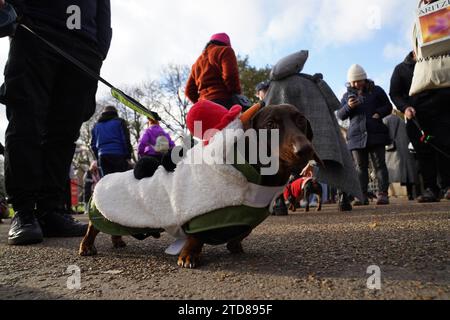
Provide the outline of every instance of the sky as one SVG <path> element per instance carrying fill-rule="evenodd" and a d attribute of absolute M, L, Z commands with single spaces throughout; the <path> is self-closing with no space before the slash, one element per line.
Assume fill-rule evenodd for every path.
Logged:
<path fill-rule="evenodd" d="M 251 65 L 258 67 L 273 65 L 285 56 L 300 50 L 309 50 L 309 58 L 302 72 L 310 74 L 321 73 L 339 98 L 344 94 L 347 71 L 352 64 L 357 63 L 363 66 L 371 79 L 388 91 L 390 79 L 395 66 L 403 60 L 410 50 L 412 42 L 411 32 L 418 0 L 211 0 L 111 0 L 113 37 L 109 54 L 103 65 L 101 75 L 118 87 L 138 84 L 145 80 L 159 78 L 163 67 L 170 63 L 192 65 L 213 33 L 228 32 L 237 55 L 249 56 Z M 0 65 L 4 66 L 8 56 L 9 42 L 6 37 L 0 40 Z M 0 104 L 0 140 L 3 144 L 7 123 L 4 106 Z M 98 98 L 108 94 L 108 89 L 99 84 Z"/>

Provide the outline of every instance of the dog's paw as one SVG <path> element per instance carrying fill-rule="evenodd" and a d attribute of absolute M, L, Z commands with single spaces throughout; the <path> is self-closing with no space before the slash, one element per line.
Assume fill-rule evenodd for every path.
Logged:
<path fill-rule="evenodd" d="M 232 254 L 243 254 L 244 252 L 243 245 L 242 247 L 242 242 L 238 241 L 240 242 L 229 242 L 227 245 L 227 247 L 228 251 Z"/>
<path fill-rule="evenodd" d="M 199 265 L 200 259 L 199 255 L 195 254 L 183 254 L 183 253 L 178 257 L 178 261 L 177 263 L 179 267 L 184 268 L 190 269 L 194 269 Z"/>
<path fill-rule="evenodd" d="M 80 247 L 79 251 L 79 255 L 85 257 L 89 256 L 93 256 L 97 255 L 97 251 L 96 247 L 92 245 L 93 246 L 86 246 L 82 244 Z"/>

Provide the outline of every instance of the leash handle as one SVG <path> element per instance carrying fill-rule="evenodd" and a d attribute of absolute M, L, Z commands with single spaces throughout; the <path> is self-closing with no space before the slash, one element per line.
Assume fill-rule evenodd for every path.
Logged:
<path fill-rule="evenodd" d="M 156 121 L 161 121 L 161 119 L 157 113 L 149 110 L 136 100 L 126 94 L 122 91 L 118 89 L 95 72 L 90 69 L 76 58 L 61 49 L 38 34 L 24 24 L 20 23 L 19 26 L 20 26 L 35 36 L 67 60 L 94 79 L 102 83 L 111 89 L 111 95 L 121 103 L 136 112 L 140 114 Z"/>

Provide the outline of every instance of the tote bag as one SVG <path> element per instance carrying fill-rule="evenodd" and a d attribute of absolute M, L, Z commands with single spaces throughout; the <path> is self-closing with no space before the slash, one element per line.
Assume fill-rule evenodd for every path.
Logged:
<path fill-rule="evenodd" d="M 419 28 L 422 28 L 417 24 L 415 24 L 413 32 L 413 41 L 415 53 L 416 53 L 417 61 L 414 72 L 412 83 L 410 90 L 410 96 L 413 96 L 427 90 L 434 89 L 446 88 L 450 87 L 450 42 L 445 42 L 445 48 L 441 49 L 443 53 L 432 56 L 428 56 L 424 55 L 420 42 Z M 421 8 L 422 1 L 420 1 L 419 8 Z M 438 3 L 445 2 L 443 1 L 439 1 Z"/>

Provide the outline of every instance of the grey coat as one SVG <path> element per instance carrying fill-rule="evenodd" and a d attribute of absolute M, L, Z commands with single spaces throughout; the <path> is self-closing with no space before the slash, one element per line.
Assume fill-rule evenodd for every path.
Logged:
<path fill-rule="evenodd" d="M 353 161 L 341 132 L 334 112 L 340 108 L 340 103 L 336 96 L 324 80 L 320 74 L 313 76 L 298 73 L 296 69 L 292 71 L 291 75 L 276 81 L 273 78 L 265 100 L 267 105 L 290 104 L 296 106 L 308 118 L 311 123 L 314 135 L 313 144 L 319 156 L 325 163 L 325 168 L 320 169 L 319 180 L 322 182 L 335 187 L 356 197 L 361 198 L 362 193 Z"/>
<path fill-rule="evenodd" d="M 387 150 L 386 155 L 386 162 L 389 172 L 390 183 L 400 183 L 404 185 L 407 183 L 414 183 L 418 182 L 418 171 L 414 160 L 408 149 L 408 146 L 410 142 L 407 134 L 405 122 L 395 115 L 391 115 L 382 120 L 388 128 L 391 138 L 394 142 L 394 146 L 393 150 Z"/>

